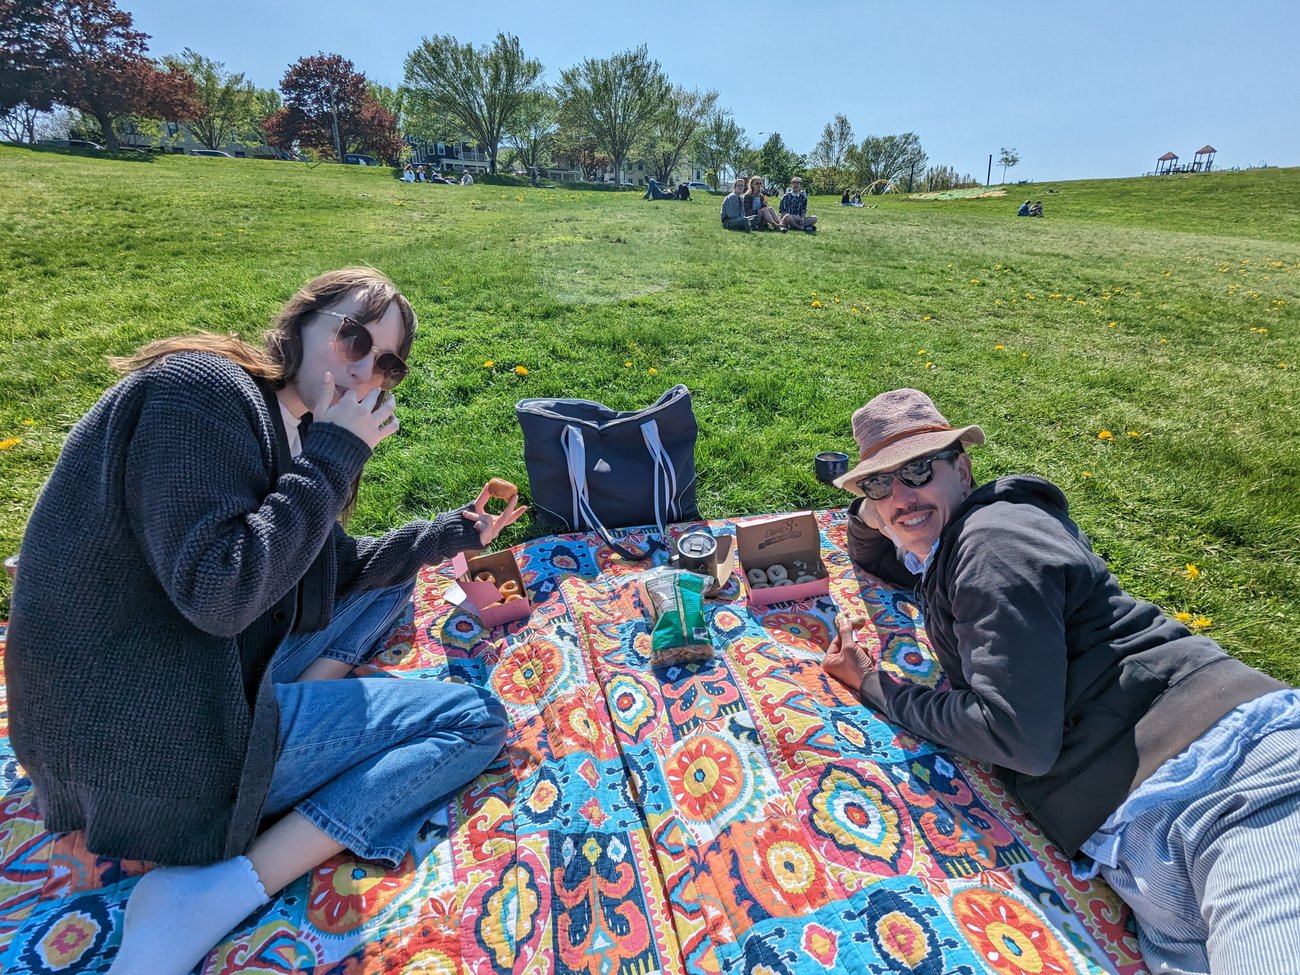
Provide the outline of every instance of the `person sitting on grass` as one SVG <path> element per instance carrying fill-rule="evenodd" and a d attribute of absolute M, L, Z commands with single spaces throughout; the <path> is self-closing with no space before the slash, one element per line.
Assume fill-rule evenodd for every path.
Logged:
<path fill-rule="evenodd" d="M 1044 215 L 1041 201 L 1035 201 L 1033 205 L 1030 207 L 1028 215 L 1032 217 L 1043 217 Z"/>
<path fill-rule="evenodd" d="M 396 868 L 411 850 L 426 821 L 495 757 L 506 738 L 507 712 L 486 689 L 465 684 L 386 678 L 340 679 L 365 660 L 408 605 L 419 568 L 486 545 L 525 511 L 513 498 L 499 516 L 486 511 L 487 489 L 465 507 L 370 538 L 352 537 L 342 529 L 364 466 L 376 447 L 399 428 L 391 390 L 404 379 L 417 323 L 410 305 L 389 279 L 371 268 L 332 271 L 305 284 L 281 310 L 260 348 L 228 335 L 160 339 L 115 364 L 126 374 L 73 429 L 27 523 L 14 589 L 5 665 L 13 747 L 33 785 L 37 805 L 50 832 L 83 831 L 86 848 L 100 856 L 156 862 L 133 887 L 111 975 L 185 975 L 234 927 L 292 881 L 342 850 Z"/>
<path fill-rule="evenodd" d="M 467 169 L 463 174 L 460 180 L 460 185 L 465 186 L 470 186 L 474 184 L 474 180 L 472 175 Z"/>
<path fill-rule="evenodd" d="M 807 196 L 802 187 L 801 178 L 797 176 L 792 178 L 790 186 L 780 201 L 779 209 L 789 227 L 810 232 L 816 232 L 817 216 L 806 214 L 807 202 Z"/>
<path fill-rule="evenodd" d="M 978 426 L 953 427 L 920 390 L 898 389 L 876 396 L 852 416 L 860 463 L 834 483 L 858 496 L 849 509 L 848 550 L 852 562 L 877 578 L 917 590 L 927 634 L 951 686 L 927 687 L 885 670 L 854 635 L 867 620 L 841 618 L 824 662 L 824 670 L 901 728 L 992 766 L 1010 791 L 1084 876 L 1098 872 L 1134 910 L 1143 957 L 1150 971 L 1247 975 L 1300 972 L 1300 693 L 1252 668 L 1149 604 L 1126 593 L 1069 515 L 1062 491 L 1041 477 L 1011 476 L 976 485 L 966 448 L 986 439 Z"/>
<path fill-rule="evenodd" d="M 769 229 L 786 232 L 788 228 L 786 219 L 778 215 L 768 204 L 763 192 L 764 182 L 762 177 L 756 175 L 749 178 L 748 189 L 744 201 L 746 215 L 758 218 L 757 229 Z"/>
<path fill-rule="evenodd" d="M 747 232 L 757 229 L 758 217 L 746 215 L 744 207 L 744 196 L 747 185 L 746 179 L 738 176 L 733 183 L 732 192 L 724 198 L 721 208 L 721 218 L 724 229 Z"/>
<path fill-rule="evenodd" d="M 691 199 L 689 185 L 684 181 L 678 184 L 676 195 L 677 199 L 684 201 L 688 201 Z"/>
<path fill-rule="evenodd" d="M 851 206 L 852 203 L 850 195 L 850 190 L 846 188 L 842 193 L 841 202 L 841 206 Z"/>
<path fill-rule="evenodd" d="M 1020 206 L 1017 211 L 1017 217 L 1027 217 L 1031 215 L 1031 201 L 1026 199 Z"/>
<path fill-rule="evenodd" d="M 412 164 L 406 163 L 401 178 L 405 182 L 416 182 L 416 175 Z"/>
<path fill-rule="evenodd" d="M 851 205 L 856 207 L 860 207 L 864 206 L 862 199 L 861 191 L 855 191 L 852 198 Z"/>

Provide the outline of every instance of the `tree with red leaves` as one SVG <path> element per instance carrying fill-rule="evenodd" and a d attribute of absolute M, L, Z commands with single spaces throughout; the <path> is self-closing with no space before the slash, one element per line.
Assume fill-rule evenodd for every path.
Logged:
<path fill-rule="evenodd" d="M 7 113 L 16 106 L 24 104 L 41 112 L 50 109 L 53 103 L 51 81 L 52 73 L 66 58 L 66 46 L 56 24 L 51 0 L 0 0 L 0 114 Z"/>
<path fill-rule="evenodd" d="M 132 15 L 119 9 L 112 0 L 54 0 L 48 6 L 53 37 L 51 51 L 59 56 L 47 66 L 46 78 L 51 100 L 82 111 L 98 121 L 108 148 L 117 149 L 118 141 L 114 124 L 130 115 L 186 122 L 196 110 L 194 82 L 183 72 L 161 69 L 146 55 L 148 35 L 133 29 Z"/>
<path fill-rule="evenodd" d="M 337 158 L 339 152 L 368 152 L 390 161 L 395 160 L 402 147 L 395 117 L 380 105 L 369 92 L 365 76 L 355 70 L 354 63 L 338 54 L 321 54 L 302 58 L 289 67 L 279 86 L 286 106 L 266 120 L 263 127 L 269 144 L 285 150 L 296 140 L 302 145 Z"/>

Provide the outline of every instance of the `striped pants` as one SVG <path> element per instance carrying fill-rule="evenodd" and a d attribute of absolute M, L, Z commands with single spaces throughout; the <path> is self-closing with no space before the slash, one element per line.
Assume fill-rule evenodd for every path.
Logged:
<path fill-rule="evenodd" d="M 1238 768 L 1217 788 L 1191 800 L 1166 802 L 1141 814 L 1126 826 L 1120 841 L 1117 867 L 1100 866 L 1102 875 L 1133 910 L 1138 923 L 1140 944 L 1152 975 L 1300 975 L 1300 730 L 1280 730 L 1266 735 L 1247 749 Z"/>

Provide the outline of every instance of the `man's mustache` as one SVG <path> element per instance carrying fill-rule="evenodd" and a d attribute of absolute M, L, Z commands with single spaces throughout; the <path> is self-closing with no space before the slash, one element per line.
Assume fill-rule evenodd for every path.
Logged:
<path fill-rule="evenodd" d="M 933 504 L 929 504 L 918 502 L 914 502 L 905 509 L 899 512 L 891 518 L 891 525 L 896 524 L 899 520 L 910 516 L 919 512 L 938 510 Z"/>

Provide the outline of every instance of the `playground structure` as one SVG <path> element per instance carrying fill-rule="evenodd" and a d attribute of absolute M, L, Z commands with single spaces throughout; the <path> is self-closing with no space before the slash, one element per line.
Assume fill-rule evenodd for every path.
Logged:
<path fill-rule="evenodd" d="M 1213 146 L 1207 144 L 1195 152 L 1192 163 L 1184 165 L 1179 165 L 1179 157 L 1172 151 L 1167 152 L 1158 158 L 1154 175 L 1166 175 L 1182 173 L 1209 172 L 1212 168 L 1214 158 L 1217 151 Z"/>

